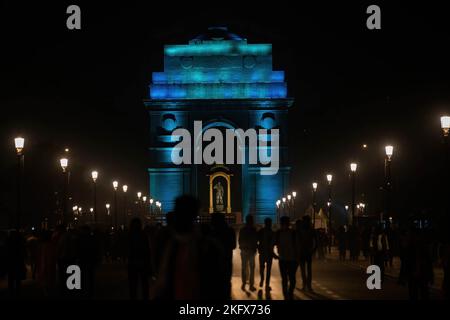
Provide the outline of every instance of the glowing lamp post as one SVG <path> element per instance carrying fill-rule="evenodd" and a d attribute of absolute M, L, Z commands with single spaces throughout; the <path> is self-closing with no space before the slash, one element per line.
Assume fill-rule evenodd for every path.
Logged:
<path fill-rule="evenodd" d="M 118 181 L 113 181 L 114 197 L 114 226 L 116 230 L 117 228 L 117 216 L 118 212 L 117 197 L 117 193 L 118 185 L 119 185 Z"/>
<path fill-rule="evenodd" d="M 444 137 L 448 137 L 450 132 L 450 116 L 442 116 L 440 119 L 441 123 L 441 127 L 443 132 Z"/>
<path fill-rule="evenodd" d="M 276 204 L 277 221 L 277 223 L 279 223 L 280 213 L 281 200 L 277 200 L 275 204 Z"/>
<path fill-rule="evenodd" d="M 124 216 L 123 217 L 123 222 L 126 227 L 127 223 L 127 195 L 128 187 L 127 185 L 123 185 L 122 187 L 123 193 L 123 212 Z"/>
<path fill-rule="evenodd" d="M 93 183 L 94 201 L 94 207 L 93 205 L 94 211 L 94 223 L 97 223 L 97 193 L 96 182 L 98 178 L 98 172 L 96 171 L 92 171 L 91 174 L 92 179 Z"/>
<path fill-rule="evenodd" d="M 149 202 L 150 204 L 150 213 L 152 216 L 153 212 L 153 205 L 154 199 L 150 198 Z"/>
<path fill-rule="evenodd" d="M 138 197 L 137 206 L 137 212 L 139 216 L 141 213 L 141 202 L 142 192 L 137 192 L 137 199 Z"/>
<path fill-rule="evenodd" d="M 450 116 L 445 115 L 440 118 L 442 132 L 443 134 L 443 142 L 445 150 L 444 151 L 445 167 L 445 171 L 446 175 L 445 180 L 450 180 L 450 171 L 448 167 L 448 165 L 450 162 Z M 450 205 L 448 201 L 446 201 L 445 207 L 444 209 L 447 216 L 449 216 L 450 214 Z M 447 195 L 450 194 L 450 187 L 448 183 L 446 183 L 446 187 L 445 191 Z"/>
<path fill-rule="evenodd" d="M 312 184 L 313 192 L 312 191 L 313 197 L 313 201 L 312 199 L 313 205 L 313 217 L 312 221 L 313 229 L 315 228 L 315 224 L 316 206 L 317 206 L 316 201 L 316 194 L 318 186 L 318 184 L 317 182 L 313 182 Z"/>
<path fill-rule="evenodd" d="M 63 175 L 63 203 L 63 211 L 62 220 L 64 223 L 67 219 L 67 209 L 69 181 L 69 175 L 67 170 L 69 162 L 70 161 L 66 158 L 61 158 L 60 161 L 60 165 L 62 169 Z"/>
<path fill-rule="evenodd" d="M 390 214 L 391 204 L 391 192 L 392 188 L 391 173 L 391 165 L 392 157 L 394 152 L 394 148 L 392 145 L 388 145 L 386 146 L 385 147 L 385 156 L 386 154 L 385 161 L 385 214 L 387 218 Z M 381 217 L 382 223 L 385 217 Z M 385 222 L 389 223 L 389 220 Z"/>
<path fill-rule="evenodd" d="M 356 203 L 355 205 L 356 198 L 355 200 L 356 194 L 356 179 L 357 163 L 351 163 L 350 166 L 351 173 L 352 193 L 352 202 L 351 207 L 352 205 L 351 220 L 351 225 L 354 225 L 356 221 L 355 220 L 355 209 Z"/>
<path fill-rule="evenodd" d="M 21 221 L 21 194 L 22 176 L 24 161 L 24 149 L 25 139 L 21 137 L 16 137 L 14 140 L 15 150 L 16 148 L 17 160 L 17 201 L 15 225 L 16 229 L 18 230 L 20 229 Z M 12 226 L 12 220 L 10 223 L 11 223 Z"/>
<path fill-rule="evenodd" d="M 332 197 L 332 184 L 333 176 L 332 174 L 328 174 L 327 173 L 326 178 L 328 185 L 328 207 L 327 205 L 328 213 L 328 220 L 329 226 L 328 224 L 329 240 L 329 252 L 331 252 L 332 237 L 332 220 L 331 213 L 332 207 L 331 209 Z"/>

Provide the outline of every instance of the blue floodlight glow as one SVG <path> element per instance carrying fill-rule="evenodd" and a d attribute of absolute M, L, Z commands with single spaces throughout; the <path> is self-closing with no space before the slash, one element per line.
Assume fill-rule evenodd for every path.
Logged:
<path fill-rule="evenodd" d="M 150 97 L 153 99 L 226 99 L 267 98 L 285 98 L 287 95 L 286 83 L 273 83 L 269 84 L 263 83 L 245 83 L 241 84 L 193 84 L 171 85 L 150 85 Z"/>
<path fill-rule="evenodd" d="M 165 45 L 165 72 L 153 72 L 152 77 L 152 82 L 149 89 L 149 95 L 151 99 L 159 100 L 192 99 L 273 99 L 288 97 L 284 71 L 272 71 L 272 44 L 248 44 L 245 39 L 239 40 L 213 40 L 197 42 L 192 42 L 186 45 Z"/>
<path fill-rule="evenodd" d="M 221 55 L 270 55 L 272 51 L 272 44 L 247 44 L 245 40 L 239 41 L 213 41 L 205 43 L 184 45 L 166 45 L 164 49 L 164 54 L 168 56 L 198 56 Z"/>

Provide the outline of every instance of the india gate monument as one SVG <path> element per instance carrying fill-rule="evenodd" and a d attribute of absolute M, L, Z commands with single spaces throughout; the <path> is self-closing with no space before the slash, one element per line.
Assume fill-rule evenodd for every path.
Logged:
<path fill-rule="evenodd" d="M 231 217 L 243 217 L 249 214 L 255 215 L 256 222 L 261 223 L 267 216 L 276 221 L 276 202 L 279 197 L 288 192 L 290 170 L 287 145 L 288 137 L 288 112 L 294 102 L 288 95 L 284 71 L 272 71 L 272 44 L 252 44 L 242 37 L 232 33 L 223 27 L 212 27 L 186 44 L 168 45 L 164 46 L 164 71 L 153 70 L 148 99 L 143 101 L 149 113 L 150 127 L 149 166 L 148 170 L 150 195 L 162 202 L 164 213 L 173 211 L 176 197 L 185 194 L 193 194 L 201 200 L 203 216 L 215 212 L 221 212 Z M 224 133 L 229 129 L 256 130 L 259 143 L 257 149 L 265 148 L 268 155 L 278 152 L 279 159 L 279 167 L 275 174 L 262 174 L 265 165 L 260 163 L 242 162 L 203 163 L 174 164 L 172 154 L 180 140 L 174 133 L 179 128 L 185 129 L 192 134 L 191 154 L 198 152 L 198 142 L 205 131 L 214 128 Z M 279 129 L 279 141 L 275 146 L 269 133 Z M 248 158 L 248 147 L 236 144 L 235 148 L 241 148 L 240 154 Z M 195 130 L 194 125 L 201 121 L 201 130 Z M 203 148 L 208 144 L 203 141 Z"/>

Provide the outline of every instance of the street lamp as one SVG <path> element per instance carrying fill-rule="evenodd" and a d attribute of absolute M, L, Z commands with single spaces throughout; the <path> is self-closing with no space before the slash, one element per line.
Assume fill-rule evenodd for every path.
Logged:
<path fill-rule="evenodd" d="M 351 173 L 352 189 L 352 206 L 351 225 L 354 225 L 355 223 L 355 199 L 356 193 L 355 195 L 356 189 L 356 177 L 357 163 L 351 163 L 350 166 Z"/>
<path fill-rule="evenodd" d="M 24 149 L 25 139 L 21 137 L 16 137 L 14 140 L 16 152 L 17 154 L 17 206 L 16 211 L 17 209 L 16 216 L 16 229 L 18 230 L 20 229 L 21 219 L 21 186 L 22 174 L 24 162 L 24 155 L 23 151 Z"/>
<path fill-rule="evenodd" d="M 156 205 L 158 208 L 159 213 L 163 213 L 162 212 L 161 206 L 162 206 L 161 202 L 158 201 L 157 200 Z"/>
<path fill-rule="evenodd" d="M 292 195 L 290 194 L 288 194 L 287 197 L 288 214 L 288 217 L 292 219 L 291 217 L 291 213 L 293 212 L 291 212 L 292 202 L 291 204 Z"/>
<path fill-rule="evenodd" d="M 137 211 L 138 215 L 141 215 L 141 202 L 142 192 L 137 192 L 138 201 L 137 204 Z"/>
<path fill-rule="evenodd" d="M 94 200 L 94 223 L 97 223 L 97 201 L 96 182 L 98 178 L 98 173 L 97 171 L 93 171 L 92 170 L 91 175 L 93 182 Z"/>
<path fill-rule="evenodd" d="M 118 207 L 117 202 L 117 193 L 118 185 L 119 185 L 118 181 L 113 181 L 114 195 L 114 226 L 116 230 L 117 228 L 117 211 Z"/>
<path fill-rule="evenodd" d="M 67 158 L 61 158 L 60 161 L 60 165 L 62 169 L 63 173 L 63 180 L 64 178 L 63 185 L 63 213 L 62 220 L 64 223 L 67 219 L 67 205 L 69 181 L 69 175 L 67 171 L 67 169 L 69 161 Z"/>
<path fill-rule="evenodd" d="M 329 244 L 330 242 L 329 248 L 329 252 L 331 252 L 331 244 L 332 238 L 331 240 L 332 222 L 331 212 L 332 192 L 332 185 L 333 175 L 331 174 L 327 174 L 326 177 L 328 184 L 328 200 L 327 207 L 328 211 L 329 231 Z"/>
<path fill-rule="evenodd" d="M 65 171 L 66 173 L 66 169 L 68 166 L 68 159 L 66 158 L 61 158 L 60 161 L 60 165 L 64 173 Z"/>
<path fill-rule="evenodd" d="M 444 158 L 446 166 L 446 180 L 448 181 L 450 178 L 450 172 L 447 165 L 450 161 L 450 150 L 449 146 L 450 140 L 449 142 L 450 124 L 450 116 L 445 115 L 447 116 L 442 116 L 440 119 L 441 123 L 441 127 L 443 134 L 443 142 L 445 150 L 444 151 Z M 450 215 L 450 205 L 448 201 L 446 201 L 446 204 L 444 209 L 446 213 L 446 215 Z M 447 182 L 445 193 L 448 195 L 450 192 L 450 188 L 448 183 Z"/>
<path fill-rule="evenodd" d="M 440 118 L 441 122 L 441 129 L 442 127 L 444 137 L 448 137 L 449 136 L 450 128 L 450 116 L 443 116 Z"/>
<path fill-rule="evenodd" d="M 294 191 L 292 193 L 292 200 L 293 214 L 293 218 L 297 218 L 296 203 L 295 199 L 296 200 L 297 193 L 298 192 Z"/>
<path fill-rule="evenodd" d="M 127 201 L 126 194 L 127 196 L 128 187 L 127 185 L 123 185 L 122 188 L 124 194 L 123 199 L 123 207 L 124 213 L 123 222 L 126 227 L 127 224 Z"/>
<path fill-rule="evenodd" d="M 107 219 L 110 221 L 111 221 L 110 212 L 110 205 L 111 204 L 107 203 L 105 205 L 107 215 Z"/>
<path fill-rule="evenodd" d="M 147 211 L 147 196 L 143 196 L 142 198 L 143 202 L 142 200 L 143 206 L 143 212 L 144 216 L 146 215 Z"/>
<path fill-rule="evenodd" d="M 392 183 L 391 180 L 391 162 L 394 150 L 394 148 L 392 145 L 388 145 L 386 146 L 385 147 L 385 155 L 386 153 L 385 162 L 385 213 L 386 217 L 390 216 L 391 198 Z M 384 220 L 383 216 L 382 218 L 382 222 Z"/>
<path fill-rule="evenodd" d="M 153 212 L 153 205 L 154 199 L 150 198 L 149 202 L 150 204 L 150 213 L 152 216 Z"/>
<path fill-rule="evenodd" d="M 21 137 L 18 137 L 14 139 L 15 145 L 16 150 L 17 154 L 22 154 L 22 152 L 24 148 L 25 139 Z"/>
<path fill-rule="evenodd" d="M 317 181 L 312 183 L 313 191 L 313 217 L 312 221 L 313 229 L 315 229 L 315 224 L 316 206 L 316 193 L 318 185 Z"/>

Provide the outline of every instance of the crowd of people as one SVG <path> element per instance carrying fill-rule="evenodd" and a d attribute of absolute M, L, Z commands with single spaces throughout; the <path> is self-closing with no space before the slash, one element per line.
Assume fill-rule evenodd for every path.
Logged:
<path fill-rule="evenodd" d="M 28 276 L 37 282 L 44 296 L 55 298 L 73 298 L 90 299 L 95 297 L 99 269 L 102 263 L 119 263 L 127 266 L 129 295 L 130 299 L 223 300 L 231 299 L 231 285 L 233 262 L 233 252 L 239 245 L 242 268 L 242 281 L 241 290 L 248 292 L 256 291 L 255 280 L 255 259 L 259 258 L 259 287 L 270 297 L 273 260 L 278 260 L 283 295 L 286 300 L 294 300 L 294 291 L 297 285 L 296 270 L 300 270 L 302 290 L 312 292 L 312 264 L 314 259 L 324 259 L 331 251 L 331 247 L 336 247 L 341 261 L 354 261 L 362 258 L 380 267 L 383 278 L 385 267 L 392 267 L 393 256 L 398 256 L 401 262 L 398 283 L 408 286 L 411 299 L 429 299 L 429 286 L 433 280 L 433 266 L 439 256 L 444 271 L 444 292 L 448 298 L 449 246 L 442 245 L 436 250 L 432 236 L 424 230 L 413 228 L 398 230 L 390 228 L 364 228 L 341 226 L 334 232 L 314 228 L 308 214 L 296 221 L 290 221 L 289 217 L 280 217 L 278 229 L 273 228 L 273 221 L 269 218 L 264 219 L 264 227 L 258 228 L 252 215 L 246 216 L 245 223 L 238 231 L 228 225 L 222 213 L 212 213 L 210 223 L 196 224 L 200 207 L 197 199 L 190 196 L 182 196 L 176 199 L 175 210 L 166 216 L 166 224 L 154 224 L 144 225 L 139 218 L 133 218 L 128 227 L 103 229 L 95 225 L 83 225 L 72 229 L 60 224 L 53 230 L 43 230 L 26 234 L 16 230 L 0 233 L 0 278 L 7 278 L 10 297 L 21 297 L 21 283 Z M 66 285 L 67 271 L 69 265 L 78 265 L 81 270 L 81 290 L 69 290 Z"/>

